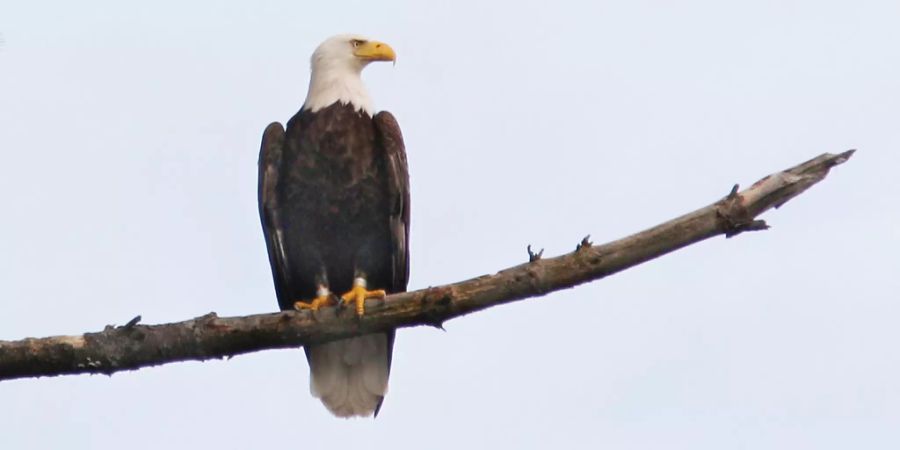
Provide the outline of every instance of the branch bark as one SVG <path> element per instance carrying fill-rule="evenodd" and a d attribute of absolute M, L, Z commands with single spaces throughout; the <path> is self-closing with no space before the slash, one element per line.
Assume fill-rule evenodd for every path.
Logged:
<path fill-rule="evenodd" d="M 529 262 L 499 272 L 452 284 L 388 296 L 384 301 L 369 301 L 366 316 L 357 317 L 352 308 L 327 308 L 314 313 L 307 311 L 292 311 L 237 317 L 219 317 L 214 313 L 181 322 L 156 325 L 138 325 L 139 317 L 120 327 L 107 326 L 104 331 L 74 336 L 59 336 L 0 342 L 0 380 L 85 373 L 105 374 L 180 361 L 219 358 L 268 349 L 296 347 L 394 328 L 424 325 L 440 327 L 444 321 L 494 306 L 548 293 L 602 278 L 689 245 L 722 234 L 731 237 L 745 231 L 763 230 L 769 227 L 756 217 L 769 209 L 779 207 L 824 178 L 831 168 L 848 160 L 855 151 L 851 150 L 838 154 L 824 154 L 792 168 L 767 176 L 741 192 L 736 184 L 728 195 L 710 205 L 641 232 L 603 245 L 593 245 L 585 237 L 572 253 L 545 259 L 529 250 Z"/>

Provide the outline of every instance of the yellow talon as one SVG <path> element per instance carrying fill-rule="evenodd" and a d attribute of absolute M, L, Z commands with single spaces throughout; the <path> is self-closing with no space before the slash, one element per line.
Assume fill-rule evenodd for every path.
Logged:
<path fill-rule="evenodd" d="M 387 293 L 383 290 L 376 290 L 368 291 L 366 288 L 366 284 L 365 280 L 359 278 L 354 281 L 354 287 L 348 292 L 341 296 L 343 303 L 355 302 L 357 315 L 362 316 L 365 312 L 365 300 L 371 298 L 384 298 Z"/>
<path fill-rule="evenodd" d="M 320 307 L 327 306 L 331 304 L 330 292 L 320 289 L 316 298 L 309 302 L 298 301 L 294 303 L 294 308 L 297 310 L 301 310 L 308 309 L 313 311 L 317 311 Z"/>

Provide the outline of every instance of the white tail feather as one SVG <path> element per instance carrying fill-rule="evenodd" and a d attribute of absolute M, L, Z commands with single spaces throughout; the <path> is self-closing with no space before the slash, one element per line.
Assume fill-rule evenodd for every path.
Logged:
<path fill-rule="evenodd" d="M 389 371 L 388 338 L 386 334 L 378 333 L 306 347 L 307 355 L 310 366 L 310 389 L 313 396 L 319 398 L 329 411 L 339 417 L 368 416 L 375 412 L 387 392 Z"/>

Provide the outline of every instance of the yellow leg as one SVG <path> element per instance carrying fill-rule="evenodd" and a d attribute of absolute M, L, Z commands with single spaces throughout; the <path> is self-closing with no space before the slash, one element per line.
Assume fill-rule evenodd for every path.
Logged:
<path fill-rule="evenodd" d="M 301 310 L 308 309 L 316 312 L 320 307 L 327 306 L 331 304 L 330 292 L 327 288 L 320 286 L 317 292 L 317 296 L 310 302 L 298 301 L 294 303 L 294 308 L 297 310 Z"/>
<path fill-rule="evenodd" d="M 365 312 L 365 300 L 371 298 L 384 298 L 387 293 L 383 290 L 374 290 L 370 291 L 366 289 L 366 281 L 362 278 L 356 278 L 352 289 L 341 296 L 343 303 L 355 302 L 355 304 L 357 315 L 362 316 Z"/>

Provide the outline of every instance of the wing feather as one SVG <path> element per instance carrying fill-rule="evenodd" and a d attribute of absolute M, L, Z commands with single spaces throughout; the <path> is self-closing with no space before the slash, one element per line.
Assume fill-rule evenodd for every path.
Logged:
<path fill-rule="evenodd" d="M 267 126 L 263 134 L 258 165 L 259 176 L 258 183 L 258 193 L 259 211 L 267 248 L 277 296 L 281 307 L 285 308 L 285 302 L 290 302 L 285 293 L 289 275 L 288 262 L 284 245 L 284 233 L 279 216 L 280 209 L 278 203 L 277 189 L 281 170 L 282 151 L 285 131 L 283 126 L 276 121 Z"/>
<path fill-rule="evenodd" d="M 386 111 L 381 111 L 373 119 L 377 132 L 377 140 L 384 152 L 384 164 L 387 176 L 386 183 L 391 202 L 391 210 L 389 215 L 392 250 L 392 285 L 389 292 L 406 292 L 409 276 L 409 239 L 410 217 L 410 192 L 408 166 L 403 137 L 398 123 L 392 114 Z M 380 410 L 386 389 L 386 381 L 390 370 L 395 332 L 392 330 L 386 333 L 387 339 L 386 345 L 387 371 L 383 375 L 385 389 L 381 390 L 379 400 L 374 412 L 376 417 Z"/>
<path fill-rule="evenodd" d="M 393 262 L 393 285 L 390 292 L 406 292 L 409 275 L 409 238 L 410 216 L 410 194 L 408 165 L 403 138 L 398 122 L 390 112 L 382 111 L 375 115 L 373 119 L 378 132 L 377 139 L 384 150 L 385 166 L 387 170 L 387 186 L 392 204 L 392 209 L 390 213 L 390 225 L 393 250 L 392 254 Z"/>

